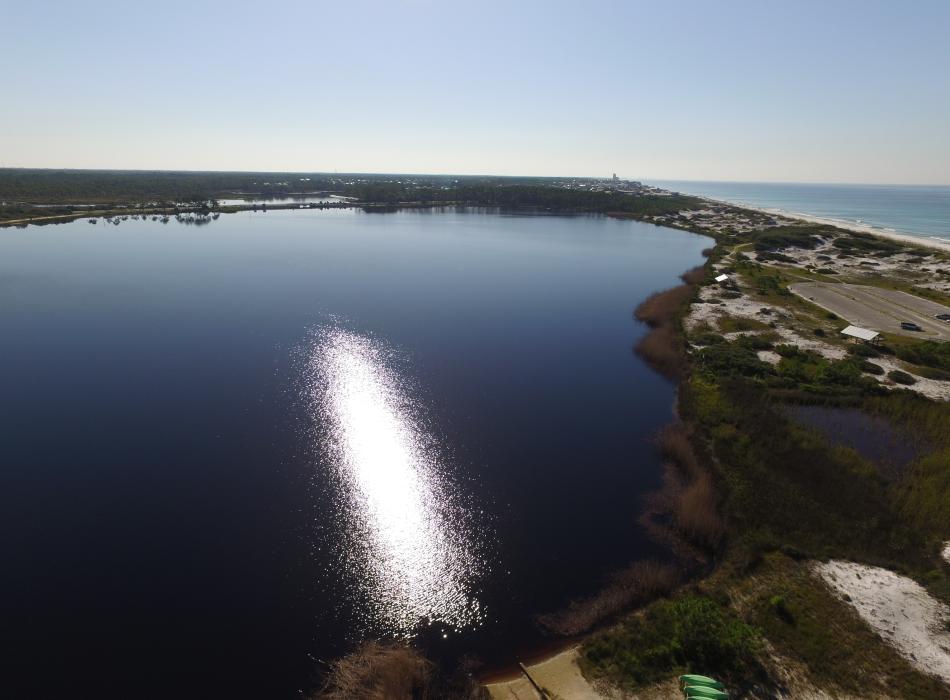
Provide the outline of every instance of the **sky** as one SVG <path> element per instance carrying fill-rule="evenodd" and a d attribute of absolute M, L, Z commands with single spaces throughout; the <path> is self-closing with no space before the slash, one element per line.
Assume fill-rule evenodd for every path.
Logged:
<path fill-rule="evenodd" d="M 627 2 L 368 0 L 256 2 L 167 2 L 6 0 L 0 3 L 0 167 L 31 167 L 604 176 L 616 173 L 623 178 L 761 181 L 950 184 L 950 1 L 727 1 Z"/>

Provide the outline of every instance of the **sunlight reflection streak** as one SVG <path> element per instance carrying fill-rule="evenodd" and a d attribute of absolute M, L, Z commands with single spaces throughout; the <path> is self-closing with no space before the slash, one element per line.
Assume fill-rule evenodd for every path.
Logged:
<path fill-rule="evenodd" d="M 467 546 L 461 518 L 455 517 L 432 439 L 416 415 L 406 383 L 388 365 L 385 349 L 373 339 L 337 328 L 326 328 L 317 332 L 310 359 L 311 392 L 314 406 L 325 431 L 329 433 L 327 452 L 346 493 L 347 526 L 364 591 L 380 622 L 396 635 L 409 636 L 423 620 L 458 628 L 476 625 L 482 614 L 469 589 L 468 579 L 475 568 L 474 558 Z"/>

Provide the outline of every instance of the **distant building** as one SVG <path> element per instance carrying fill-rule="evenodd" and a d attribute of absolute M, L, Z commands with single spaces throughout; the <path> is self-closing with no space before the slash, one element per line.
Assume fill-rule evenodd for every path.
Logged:
<path fill-rule="evenodd" d="M 728 275 L 724 274 L 721 274 L 714 279 L 718 283 L 722 283 L 728 281 L 729 279 Z"/>
<path fill-rule="evenodd" d="M 878 341 L 880 337 L 880 333 L 872 330 L 866 329 L 851 325 L 842 330 L 841 334 L 853 340 L 860 340 L 860 341 L 873 343 Z"/>

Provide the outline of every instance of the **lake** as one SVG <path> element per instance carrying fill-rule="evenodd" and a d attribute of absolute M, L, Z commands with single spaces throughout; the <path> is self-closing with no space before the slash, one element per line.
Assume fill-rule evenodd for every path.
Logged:
<path fill-rule="evenodd" d="M 611 572 L 636 559 L 666 555 L 636 524 L 642 496 L 660 484 L 660 464 L 651 438 L 670 419 L 675 387 L 651 371 L 630 349 L 646 331 L 631 312 L 650 292 L 674 285 L 680 272 L 700 262 L 710 240 L 689 233 L 597 216 L 564 217 L 449 210 L 370 214 L 355 210 L 242 212 L 200 227 L 150 221 L 75 223 L 0 230 L 0 384 L 3 388 L 0 487 L 3 635 L 14 643 L 3 685 L 9 696 L 294 698 L 311 687 L 323 663 L 372 635 L 414 639 L 435 657 L 477 656 L 486 665 L 507 663 L 546 642 L 533 618 L 593 592 Z"/>

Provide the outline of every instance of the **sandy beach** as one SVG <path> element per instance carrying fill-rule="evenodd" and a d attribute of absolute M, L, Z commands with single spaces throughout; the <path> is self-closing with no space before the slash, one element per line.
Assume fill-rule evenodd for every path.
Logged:
<path fill-rule="evenodd" d="M 886 230 L 873 226 L 827 218 L 773 208 L 762 208 L 746 205 L 742 205 L 706 197 L 702 197 L 707 201 L 730 206 L 735 206 L 753 211 L 778 217 L 834 226 L 846 230 L 863 233 L 912 245 L 918 245 L 950 253 L 950 242 L 927 236 L 918 236 Z"/>

